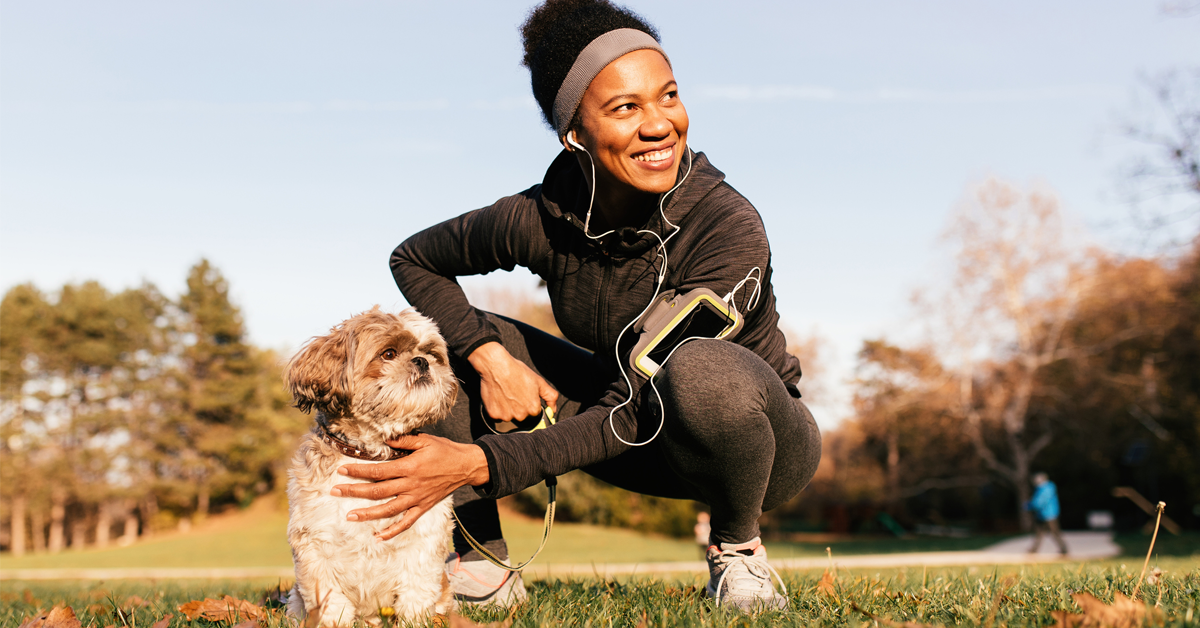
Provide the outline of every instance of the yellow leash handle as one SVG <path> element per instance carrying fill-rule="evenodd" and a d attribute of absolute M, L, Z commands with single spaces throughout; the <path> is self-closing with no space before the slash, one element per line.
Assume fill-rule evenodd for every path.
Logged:
<path fill-rule="evenodd" d="M 520 571 L 534 560 L 544 548 L 553 524 L 556 506 L 556 499 L 557 477 L 550 477 L 545 479 L 548 492 L 548 501 L 544 523 L 544 531 L 538 548 L 529 559 L 517 566 L 511 566 L 505 563 L 473 538 L 466 530 L 456 512 L 452 511 L 459 530 L 470 546 L 480 553 L 490 562 L 496 566 L 509 571 Z M 544 407 L 543 412 L 543 418 L 530 432 L 542 429 L 555 424 L 556 420 L 553 407 Z"/>

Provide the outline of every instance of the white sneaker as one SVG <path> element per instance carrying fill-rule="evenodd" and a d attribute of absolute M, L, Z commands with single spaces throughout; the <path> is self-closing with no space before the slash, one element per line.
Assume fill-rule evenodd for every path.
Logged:
<path fill-rule="evenodd" d="M 494 565 L 486 560 L 462 561 L 459 554 L 451 553 L 445 562 L 445 569 L 457 606 L 479 606 L 493 604 L 508 606 L 527 600 L 527 593 L 520 573 L 509 571 Z"/>
<path fill-rule="evenodd" d="M 710 573 L 710 580 L 706 588 L 707 596 L 715 599 L 718 605 L 731 605 L 743 611 L 780 610 L 788 607 L 787 590 L 778 574 L 767 562 L 767 554 L 758 536 L 748 542 L 739 544 L 722 543 L 720 547 L 712 546 L 708 548 L 706 557 Z M 778 581 L 783 594 L 777 593 L 772 583 L 772 575 Z"/>

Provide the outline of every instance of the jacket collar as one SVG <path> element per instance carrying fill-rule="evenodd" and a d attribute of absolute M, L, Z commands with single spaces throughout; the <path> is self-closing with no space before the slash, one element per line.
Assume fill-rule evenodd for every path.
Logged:
<path fill-rule="evenodd" d="M 547 169 L 540 191 L 542 205 L 551 217 L 568 222 L 582 237 L 584 224 L 580 216 L 586 214 L 590 192 L 587 182 L 574 154 L 563 149 Z M 663 212 L 672 224 L 680 225 L 700 200 L 724 180 L 725 175 L 711 164 L 703 152 L 691 152 L 692 158 L 690 174 L 685 161 L 681 166 L 677 175 L 677 182 L 686 175 L 686 180 L 668 198 Z M 637 234 L 638 230 L 650 229 L 665 239 L 672 229 L 664 223 L 656 210 L 644 225 L 636 227 L 624 227 L 617 230 L 618 237 L 603 245 L 588 238 L 583 239 L 594 247 L 615 256 L 630 257 L 639 255 L 658 243 L 658 239 L 646 234 Z"/>

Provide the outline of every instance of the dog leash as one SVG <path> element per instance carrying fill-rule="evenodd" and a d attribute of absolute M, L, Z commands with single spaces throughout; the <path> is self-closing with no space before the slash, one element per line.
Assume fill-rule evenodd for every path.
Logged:
<path fill-rule="evenodd" d="M 505 570 L 515 572 L 520 571 L 534 560 L 541 552 L 545 546 L 553 524 L 556 507 L 556 498 L 557 478 L 552 476 L 544 479 L 548 490 L 548 500 L 544 522 L 543 534 L 538 548 L 529 559 L 516 566 L 508 565 L 477 541 L 469 534 L 453 509 L 452 513 L 459 529 L 468 544 L 492 564 Z M 544 407 L 543 412 L 543 418 L 530 432 L 543 429 L 556 422 L 553 407 Z"/>

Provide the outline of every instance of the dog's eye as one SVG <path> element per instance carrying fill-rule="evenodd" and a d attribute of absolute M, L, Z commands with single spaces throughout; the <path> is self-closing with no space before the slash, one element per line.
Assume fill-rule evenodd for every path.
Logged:
<path fill-rule="evenodd" d="M 381 357 L 385 360 L 391 360 L 396 358 L 398 353 L 393 349 L 389 348 L 382 353 L 380 357 Z"/>

